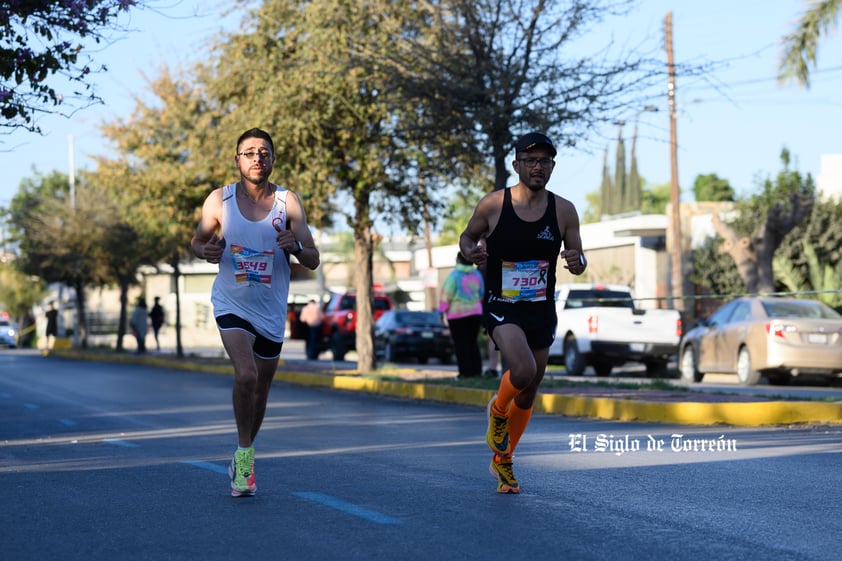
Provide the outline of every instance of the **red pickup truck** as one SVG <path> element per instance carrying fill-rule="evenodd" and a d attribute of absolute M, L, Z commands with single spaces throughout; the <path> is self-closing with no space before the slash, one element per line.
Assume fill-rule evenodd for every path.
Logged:
<path fill-rule="evenodd" d="M 319 351 L 332 350 L 333 360 L 339 361 L 344 360 L 346 352 L 355 349 L 356 341 L 356 305 L 357 301 L 355 292 L 347 292 L 343 293 L 333 293 L 324 308 L 324 320 L 322 326 L 322 338 Z M 386 311 L 394 308 L 394 304 L 390 297 L 383 293 L 374 293 L 373 298 L 373 316 L 374 322 Z"/>

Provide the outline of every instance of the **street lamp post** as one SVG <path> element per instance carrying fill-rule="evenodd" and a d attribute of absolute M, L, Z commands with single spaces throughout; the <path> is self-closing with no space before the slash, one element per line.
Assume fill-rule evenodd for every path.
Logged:
<path fill-rule="evenodd" d="M 671 259 L 672 270 L 671 279 L 673 307 L 680 311 L 684 309 L 683 292 L 682 241 L 680 214 L 680 191 L 678 179 L 677 151 L 675 70 L 672 46 L 672 13 L 668 12 L 666 16 L 665 25 L 666 36 L 665 41 L 667 53 L 668 75 L 668 91 L 670 130 L 671 191 L 671 226 L 672 236 Z"/>

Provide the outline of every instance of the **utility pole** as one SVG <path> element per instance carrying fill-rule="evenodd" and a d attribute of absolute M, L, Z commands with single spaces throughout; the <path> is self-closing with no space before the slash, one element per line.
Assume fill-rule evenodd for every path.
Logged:
<path fill-rule="evenodd" d="M 668 81 L 668 104 L 670 124 L 671 195 L 671 223 L 672 237 L 671 260 L 672 268 L 671 279 L 673 307 L 678 310 L 684 310 L 683 292 L 682 243 L 680 212 L 680 191 L 678 179 L 676 115 L 676 98 L 675 69 L 673 51 L 672 24 L 672 12 L 668 12 L 665 21 L 665 45 L 667 57 Z"/>
<path fill-rule="evenodd" d="M 433 310 L 437 309 L 437 283 L 433 278 L 435 271 L 433 264 L 432 246 L 430 225 L 429 206 L 425 204 L 422 212 L 422 216 L 424 224 L 424 235 L 427 257 L 427 270 L 424 275 L 425 290 L 426 310 Z M 419 185 L 422 197 L 425 201 L 427 195 L 425 178 L 419 176 Z"/>

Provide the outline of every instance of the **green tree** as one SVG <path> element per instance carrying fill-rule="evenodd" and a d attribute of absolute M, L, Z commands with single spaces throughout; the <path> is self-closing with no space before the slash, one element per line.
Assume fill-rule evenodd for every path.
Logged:
<path fill-rule="evenodd" d="M 646 187 L 642 190 L 641 199 L 641 212 L 644 214 L 665 214 L 667 205 L 671 200 L 671 185 L 667 183 L 655 185 L 650 188 Z"/>
<path fill-rule="evenodd" d="M 820 262 L 813 246 L 808 242 L 803 242 L 803 253 L 807 263 L 808 275 L 804 276 L 790 258 L 780 254 L 776 255 L 773 261 L 773 268 L 777 278 L 790 292 L 803 292 L 808 298 L 817 299 L 835 308 L 842 306 L 842 264 L 838 263 L 834 265 Z"/>
<path fill-rule="evenodd" d="M 5 263 L 0 263 L 0 302 L 5 310 L 13 316 L 19 324 L 23 325 L 26 317 L 31 311 L 35 305 L 41 301 L 46 292 L 46 288 L 41 280 L 25 274 L 20 271 L 17 266 L 17 261 L 13 260 Z"/>
<path fill-rule="evenodd" d="M 637 160 L 636 149 L 638 131 L 636 122 L 630 152 L 630 167 L 627 182 L 627 192 L 626 211 L 640 210 L 641 208 L 643 183 L 639 173 Z"/>
<path fill-rule="evenodd" d="M 794 81 L 805 88 L 810 88 L 810 69 L 816 67 L 819 41 L 823 35 L 827 35 L 836 28 L 837 16 L 841 4 L 840 0 L 813 0 L 808 3 L 808 8 L 797 21 L 793 30 L 783 38 L 783 53 L 779 61 L 778 78 L 780 82 Z"/>
<path fill-rule="evenodd" d="M 809 219 L 802 221 L 783 242 L 773 261 L 776 278 L 783 288 L 792 291 L 807 291 L 811 293 L 809 297 L 819 299 L 834 307 L 842 306 L 839 291 L 842 287 L 842 202 L 831 199 L 817 201 L 813 207 Z"/>
<path fill-rule="evenodd" d="M 93 94 L 92 74 L 98 72 L 91 57 L 85 54 L 84 41 L 91 40 L 98 44 L 105 38 L 102 32 L 116 26 L 117 16 L 136 4 L 135 0 L 55 0 L 48 2 L 39 1 L 7 2 L 0 4 L 0 100 L 0 127 L 12 129 L 21 127 L 34 132 L 41 132 L 35 121 L 37 114 L 61 106 L 67 116 L 77 109 L 102 101 Z M 56 87 L 54 77 L 66 78 L 70 87 Z"/>
<path fill-rule="evenodd" d="M 124 317 L 127 312 L 127 292 L 138 265 L 166 262 L 173 268 L 173 286 L 178 286 L 181 262 L 189 256 L 189 243 L 198 219 L 198 211 L 209 192 L 232 178 L 235 135 L 228 130 L 222 135 L 219 126 L 220 115 L 203 87 L 201 73 L 193 80 L 175 78 L 167 69 L 163 69 L 159 77 L 149 83 L 152 98 L 149 102 L 139 101 L 130 117 L 103 124 L 103 133 L 116 147 L 117 158 L 97 158 L 97 179 L 110 197 L 120 205 L 122 221 L 112 242 L 119 238 L 131 244 L 132 251 L 122 262 L 112 262 L 111 272 L 121 288 L 121 331 L 118 335 L 118 346 L 124 332 Z M 181 336 L 181 304 L 177 290 L 175 316 L 177 356 L 184 356 Z"/>
<path fill-rule="evenodd" d="M 691 258 L 693 264 L 692 272 L 687 278 L 696 285 L 705 289 L 709 294 L 723 296 L 741 294 L 745 289 L 744 283 L 733 263 L 732 258 L 721 250 L 722 240 L 716 237 L 709 237 L 702 246 L 692 251 Z"/>
<path fill-rule="evenodd" d="M 467 224 L 477 203 L 488 190 L 488 186 L 478 182 L 468 182 L 454 189 L 448 200 L 448 204 L 444 211 L 443 223 L 437 240 L 440 245 L 457 244 L 460 236 Z"/>
<path fill-rule="evenodd" d="M 515 137 L 529 130 L 548 130 L 559 147 L 572 147 L 588 138 L 597 125 L 614 121 L 617 113 L 634 104 L 633 96 L 662 81 L 663 61 L 633 54 L 612 61 L 609 46 L 599 53 L 582 53 L 573 42 L 607 17 L 626 14 L 633 3 L 597 0 L 557 2 L 546 0 L 447 0 L 413 4 L 422 17 L 414 23 L 424 25 L 413 34 L 393 32 L 389 50 L 372 44 L 366 55 L 389 68 L 405 96 L 416 96 L 429 111 L 426 122 L 441 137 L 450 136 L 466 158 L 479 162 L 492 158 L 495 172 L 494 189 L 505 188 L 509 179 L 511 146 Z M 383 2 L 383 14 L 390 14 L 390 5 L 400 3 Z"/>
<path fill-rule="evenodd" d="M 54 172 L 49 175 L 22 182 L 21 189 L 12 200 L 9 209 L 9 226 L 14 241 L 19 244 L 20 256 L 18 260 L 20 271 L 25 274 L 38 276 L 46 283 L 65 283 L 75 291 L 75 300 L 79 329 L 77 335 L 83 348 L 87 347 L 86 308 L 86 289 L 107 283 L 109 276 L 105 241 L 114 218 L 114 210 L 106 196 L 93 185 L 79 184 L 74 197 L 69 196 L 68 176 L 59 172 Z"/>
<path fill-rule="evenodd" d="M 612 185 L 612 193 L 610 198 L 611 208 L 610 214 L 614 215 L 623 213 L 626 209 L 625 206 L 627 202 L 627 189 L 628 191 L 625 151 L 625 143 L 622 134 L 622 128 L 620 128 L 615 156 L 614 181 Z"/>
<path fill-rule="evenodd" d="M 731 256 L 744 283 L 746 291 L 750 293 L 767 293 L 775 291 L 773 264 L 774 255 L 788 234 L 811 213 L 815 198 L 815 187 L 810 175 L 804 177 L 796 170 L 790 170 L 790 152 L 784 148 L 780 157 L 783 167 L 774 180 L 768 179 L 762 182 L 761 191 L 738 204 L 739 216 L 727 223 L 714 214 L 713 226 L 723 241 L 722 250 Z"/>
<path fill-rule="evenodd" d="M 361 304 L 372 301 L 372 263 L 374 248 L 374 218 L 402 225 L 411 231 L 417 231 L 425 210 L 435 216 L 440 202 L 432 194 L 438 189 L 440 174 L 425 164 L 429 159 L 423 136 L 418 133 L 417 103 L 409 103 L 393 83 L 393 74 L 385 67 L 359 53 L 396 41 L 386 26 L 376 25 L 383 17 L 382 9 L 390 8 L 389 17 L 417 22 L 417 12 L 402 3 L 353 3 L 337 0 L 322 0 L 303 3 L 273 0 L 252 11 L 244 27 L 255 31 L 228 37 L 221 47 L 220 56 L 227 63 L 216 69 L 208 87 L 221 106 L 234 108 L 222 116 L 221 126 L 230 131 L 249 122 L 276 133 L 276 178 L 300 194 L 317 224 L 334 209 L 344 215 L 354 238 L 356 270 L 355 280 L 358 308 L 356 343 L 359 370 L 373 369 L 373 307 Z M 277 81 L 266 76 L 296 77 Z"/>
<path fill-rule="evenodd" d="M 608 147 L 606 147 L 603 156 L 602 177 L 602 181 L 600 186 L 598 199 L 599 203 L 598 207 L 593 207 L 593 201 L 589 200 L 591 207 L 597 209 L 595 213 L 597 220 L 605 216 L 612 214 L 612 198 L 614 194 L 613 182 L 610 173 L 610 169 L 608 163 Z"/>
<path fill-rule="evenodd" d="M 713 174 L 701 174 L 696 177 L 693 184 L 693 192 L 696 201 L 712 201 L 719 202 L 735 200 L 735 192 L 733 188 L 727 180 L 723 179 L 712 173 Z"/>

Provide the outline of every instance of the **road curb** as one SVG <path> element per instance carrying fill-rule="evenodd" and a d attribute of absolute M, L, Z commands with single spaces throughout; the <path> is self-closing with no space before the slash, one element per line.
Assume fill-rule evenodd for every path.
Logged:
<path fill-rule="evenodd" d="M 823 424 L 842 424 L 842 402 L 789 401 L 717 402 L 655 402 L 625 398 L 621 399 L 538 393 L 535 404 L 535 411 L 540 413 L 611 420 L 696 425 L 761 426 L 814 423 Z M 275 380 L 297 385 L 361 392 L 407 399 L 425 400 L 485 407 L 494 392 L 486 389 L 464 388 L 407 381 L 381 380 L 359 376 L 350 372 L 336 370 L 313 372 L 280 371 L 275 374 Z M 172 360 L 164 357 L 109 354 L 61 350 L 50 354 L 65 358 L 123 363 L 145 364 L 155 366 L 228 375 L 234 375 L 231 365 L 212 365 L 187 359 Z"/>

